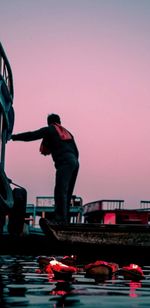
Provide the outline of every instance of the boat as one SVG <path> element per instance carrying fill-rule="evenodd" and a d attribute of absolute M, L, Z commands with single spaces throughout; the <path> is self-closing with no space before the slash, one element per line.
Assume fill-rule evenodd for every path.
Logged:
<path fill-rule="evenodd" d="M 13 131 L 14 124 L 15 114 L 13 106 L 14 93 L 13 80 L 13 76 L 10 64 L 7 57 L 1 42 L 0 43 L 0 232 L 1 234 L 6 223 L 6 217 L 9 216 L 9 222 L 8 231 L 12 233 L 20 233 L 23 227 L 26 208 L 27 193 L 25 189 L 19 185 L 16 184 L 14 189 L 12 189 L 11 184 L 14 184 L 7 176 L 5 170 L 5 159 L 6 147 L 7 143 L 10 139 Z"/>
<path fill-rule="evenodd" d="M 78 224 L 58 225 L 53 224 L 47 219 L 41 217 L 40 222 L 41 228 L 45 234 L 52 240 L 56 242 L 63 243 L 67 243 L 71 245 L 74 244 L 83 244 L 84 246 L 89 245 L 92 247 L 102 245 L 108 246 L 112 245 L 123 246 L 135 246 L 140 247 L 145 246 L 150 247 L 150 225 L 113 225 L 93 224 L 95 223 L 87 224 Z"/>
<path fill-rule="evenodd" d="M 7 141 L 9 140 L 13 129 L 14 123 L 14 118 L 13 99 L 14 95 L 13 82 L 13 78 L 11 68 L 8 60 L 2 45 L 0 41 L 0 213 L 1 211 L 0 220 L 0 230 L 4 219 L 4 215 L 8 213 L 13 206 L 13 199 L 12 190 L 4 169 L 5 167 L 5 150 Z"/>
<path fill-rule="evenodd" d="M 68 248 L 70 253 L 82 255 L 88 258 L 95 256 L 100 256 L 101 259 L 105 259 L 106 261 L 110 261 L 110 257 L 111 255 L 111 261 L 114 262 L 120 263 L 121 260 L 130 263 L 139 263 L 139 259 L 142 262 L 149 262 L 150 252 L 150 226 L 137 224 L 132 225 L 118 224 L 113 225 L 95 224 L 94 223 L 88 224 L 78 224 L 58 225 L 54 225 L 50 223 L 47 219 L 41 217 L 40 222 L 41 228 L 46 237 L 49 241 L 50 245 L 57 251 L 58 246 L 66 252 Z"/>

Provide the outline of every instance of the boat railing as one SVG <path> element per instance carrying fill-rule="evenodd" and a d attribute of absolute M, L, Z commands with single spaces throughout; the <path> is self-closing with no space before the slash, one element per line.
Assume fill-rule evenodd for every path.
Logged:
<path fill-rule="evenodd" d="M 39 207 L 54 207 L 55 202 L 54 200 L 54 196 L 37 196 L 36 199 L 36 206 Z M 81 206 L 83 205 L 83 201 L 81 197 L 80 196 L 72 195 L 71 202 L 70 206 L 72 207 L 76 207 Z"/>
<path fill-rule="evenodd" d="M 27 204 L 26 209 L 26 217 L 29 222 L 30 226 L 38 226 L 39 228 L 39 223 L 38 221 L 40 217 L 46 218 L 45 217 L 50 219 L 53 218 L 55 210 L 55 205 L 54 196 L 37 196 L 35 205 L 33 204 Z M 82 221 L 82 213 L 83 209 L 82 202 L 83 202 L 81 197 L 74 195 L 73 195 L 71 199 L 70 210 L 70 222 L 76 223 Z"/>
<path fill-rule="evenodd" d="M 150 211 L 150 200 L 141 200 L 140 203 L 140 209 L 144 209 L 148 210 L 149 209 Z"/>
<path fill-rule="evenodd" d="M 0 74 L 5 82 L 9 91 L 9 93 L 11 96 L 13 100 L 14 94 L 13 81 L 13 77 L 11 69 L 11 67 L 8 60 L 2 45 L 0 41 Z"/>
<path fill-rule="evenodd" d="M 13 197 L 12 192 L 9 181 L 5 173 L 5 147 L 8 140 L 10 140 L 13 128 L 14 122 L 14 110 L 12 105 L 13 103 L 14 90 L 13 87 L 13 78 L 11 68 L 8 60 L 2 45 L 0 41 L 0 209 L 1 213 L 0 218 L 0 225 L 3 226 L 5 220 L 3 219 L 5 215 L 13 205 Z"/>
<path fill-rule="evenodd" d="M 124 208 L 124 200 L 112 199 L 102 199 L 104 200 L 100 200 L 88 203 L 83 205 L 83 214 L 105 210 L 109 210 L 122 209 Z"/>
<path fill-rule="evenodd" d="M 12 106 L 13 102 L 14 91 L 13 86 L 13 77 L 10 65 L 1 43 L 0 44 L 0 163 L 2 168 L 4 169 L 5 155 L 5 145 L 10 138 L 13 129 L 14 121 L 14 111 Z"/>

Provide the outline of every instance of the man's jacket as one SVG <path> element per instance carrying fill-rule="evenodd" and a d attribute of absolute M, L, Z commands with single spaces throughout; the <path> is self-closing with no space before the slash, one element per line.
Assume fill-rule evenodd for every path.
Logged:
<path fill-rule="evenodd" d="M 49 151 L 49 153 L 45 155 L 51 154 L 56 166 L 61 163 L 61 161 L 65 159 L 65 157 L 71 154 L 78 159 L 79 154 L 73 135 L 69 132 L 62 126 L 56 123 L 39 129 L 38 130 L 21 133 L 12 135 L 12 140 L 25 141 L 32 141 L 36 140 L 41 139 L 43 144 Z M 40 148 L 41 150 L 41 145 Z"/>

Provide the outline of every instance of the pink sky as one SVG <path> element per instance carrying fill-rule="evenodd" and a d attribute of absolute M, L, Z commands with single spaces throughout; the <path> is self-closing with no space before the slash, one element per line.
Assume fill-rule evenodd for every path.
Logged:
<path fill-rule="evenodd" d="M 80 153 L 80 170 L 74 193 L 83 198 L 83 203 L 101 199 L 125 199 L 125 207 L 139 207 L 141 200 L 150 200 L 150 187 L 149 183 L 150 173 L 150 93 L 149 89 L 150 71 L 150 42 L 149 38 L 150 26 L 150 2 L 146 0 L 77 0 L 73 1 L 59 0 L 55 1 L 49 0 L 5 0 L 1 5 L 1 22 L 0 33 L 1 41 L 9 59 L 13 71 L 15 95 L 14 99 L 15 119 L 14 133 L 37 129 L 45 125 L 47 115 L 52 112 L 60 114 L 63 124 L 74 134 Z M 7 144 L 5 168 L 7 174 L 15 182 L 25 187 L 28 192 L 28 203 L 35 203 L 36 196 L 45 195 L 53 195 L 55 169 L 51 158 L 45 158 L 40 155 L 39 150 L 40 140 L 29 143 L 11 141 Z"/>

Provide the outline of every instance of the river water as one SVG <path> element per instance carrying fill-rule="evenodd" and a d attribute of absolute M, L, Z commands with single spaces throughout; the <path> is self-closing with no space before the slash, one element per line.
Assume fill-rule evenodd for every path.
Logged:
<path fill-rule="evenodd" d="M 74 274 L 71 281 L 57 281 L 51 278 L 48 274 L 42 273 L 38 273 L 39 264 L 38 263 L 38 257 L 34 256 L 16 256 L 4 255 L 0 257 L 0 308 L 16 307 L 41 308 L 73 307 L 78 308 L 82 308 L 86 307 L 89 308 L 110 307 L 115 308 L 120 307 L 130 307 L 134 308 L 143 307 L 150 307 L 150 266 L 144 266 L 142 267 L 145 277 L 145 279 L 138 282 L 129 281 L 120 276 L 116 279 L 103 281 L 104 282 L 97 282 L 92 278 L 85 278 L 85 272 L 81 270 L 78 274 Z"/>

